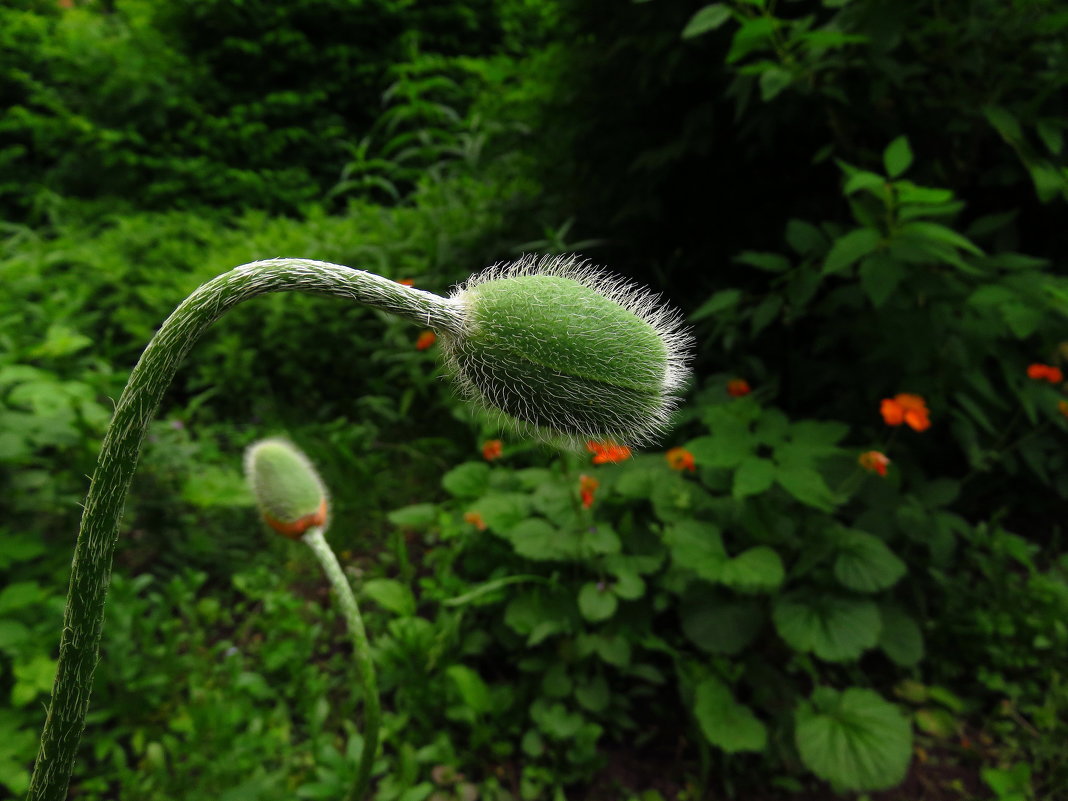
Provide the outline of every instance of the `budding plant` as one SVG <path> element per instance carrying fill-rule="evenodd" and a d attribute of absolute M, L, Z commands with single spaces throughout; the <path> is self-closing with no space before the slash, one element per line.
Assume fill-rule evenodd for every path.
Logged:
<path fill-rule="evenodd" d="M 612 440 L 622 445 L 646 445 L 665 429 L 686 378 L 691 340 L 678 314 L 665 308 L 655 295 L 581 263 L 575 257 L 547 259 L 528 257 L 510 265 L 493 267 L 469 280 L 446 298 L 366 272 L 328 263 L 298 259 L 274 259 L 244 265 L 211 280 L 193 292 L 162 325 L 136 364 L 106 432 L 87 496 L 73 560 L 55 681 L 28 796 L 31 801 L 61 801 L 65 798 L 88 708 L 93 674 L 97 664 L 105 602 L 122 510 L 147 428 L 182 359 L 212 323 L 240 302 L 271 292 L 291 291 L 338 296 L 396 314 L 436 332 L 460 391 L 474 403 L 540 439 L 566 444 L 589 440 Z M 295 507 L 263 505 L 264 512 L 283 525 L 295 526 L 294 509 L 307 533 L 326 524 L 326 506 L 306 507 L 312 492 Z M 373 760 L 374 745 L 366 736 L 364 760 Z M 377 704 L 377 695 L 368 692 L 365 704 Z"/>
<path fill-rule="evenodd" d="M 300 539 L 309 546 L 319 561 L 335 592 L 353 642 L 354 654 L 363 690 L 365 716 L 363 748 L 349 800 L 356 801 L 363 798 L 368 786 L 378 740 L 380 720 L 380 700 L 378 696 L 376 677 L 365 630 L 355 597 L 334 553 L 323 536 L 328 523 L 329 504 L 326 488 L 314 467 L 304 454 L 283 439 L 267 439 L 254 444 L 245 453 L 245 475 L 265 523 L 276 532 L 290 539 Z"/>

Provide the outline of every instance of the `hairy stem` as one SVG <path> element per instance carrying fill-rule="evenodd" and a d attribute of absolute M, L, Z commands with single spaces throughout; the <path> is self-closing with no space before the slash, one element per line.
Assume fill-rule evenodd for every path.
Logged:
<path fill-rule="evenodd" d="M 366 793 L 377 748 L 381 713 L 376 677 L 365 630 L 355 597 L 332 549 L 326 541 L 321 527 L 313 527 L 302 537 L 318 558 L 334 590 L 353 641 L 354 655 L 364 694 L 364 706 L 363 747 L 356 777 L 349 795 L 349 801 L 361 801 Z"/>
<path fill-rule="evenodd" d="M 339 296 L 391 312 L 431 328 L 459 333 L 462 321 L 460 312 L 445 298 L 404 286 L 373 274 L 323 262 L 298 259 L 274 259 L 241 266 L 204 284 L 185 300 L 164 323 L 141 356 L 118 403 L 101 448 L 85 505 L 75 550 L 60 645 L 58 667 L 28 797 L 29 801 L 61 801 L 65 798 L 89 703 L 93 674 L 97 664 L 106 594 L 110 579 L 119 521 L 148 423 L 185 355 L 212 323 L 238 303 L 269 292 L 292 291 Z"/>

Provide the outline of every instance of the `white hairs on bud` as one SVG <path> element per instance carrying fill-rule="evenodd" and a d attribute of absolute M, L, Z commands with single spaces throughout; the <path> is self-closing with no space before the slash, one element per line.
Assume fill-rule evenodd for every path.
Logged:
<path fill-rule="evenodd" d="M 688 380 L 693 340 L 680 313 L 664 303 L 660 295 L 597 267 L 575 255 L 551 257 L 527 255 L 515 262 L 496 264 L 471 277 L 452 292 L 448 301 L 461 311 L 470 308 L 475 288 L 490 282 L 538 275 L 572 280 L 634 315 L 650 327 L 664 348 L 664 366 L 644 375 L 651 385 L 659 385 L 659 399 L 651 409 L 648 396 L 639 397 L 638 390 L 623 386 L 605 390 L 613 396 L 599 399 L 594 392 L 584 391 L 579 380 L 572 387 L 561 373 L 547 373 L 544 385 L 533 385 L 528 376 L 520 378 L 500 358 L 491 363 L 467 345 L 472 317 L 461 312 L 461 334 L 443 333 L 441 340 L 446 359 L 464 397 L 486 410 L 497 412 L 501 420 L 517 425 L 527 433 L 556 444 L 580 446 L 589 439 L 610 439 L 622 444 L 642 445 L 651 443 L 665 429 L 679 400 L 678 394 Z M 601 368 L 615 360 L 634 358 L 632 354 L 590 347 L 588 355 L 602 359 Z M 611 328 L 604 330 L 605 339 L 611 341 Z"/>

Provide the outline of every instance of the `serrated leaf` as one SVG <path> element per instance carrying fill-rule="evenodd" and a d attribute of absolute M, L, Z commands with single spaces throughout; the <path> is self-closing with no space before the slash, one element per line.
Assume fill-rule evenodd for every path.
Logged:
<path fill-rule="evenodd" d="M 835 538 L 838 553 L 834 565 L 834 573 L 839 582 L 847 588 L 859 592 L 876 592 L 894 585 L 906 573 L 906 566 L 887 546 L 881 539 L 863 531 L 842 529 L 838 532 Z"/>
<path fill-rule="evenodd" d="M 730 7 L 722 3 L 714 3 L 699 9 L 691 18 L 683 30 L 681 35 L 682 39 L 691 39 L 720 27 L 732 16 Z"/>
<path fill-rule="evenodd" d="M 756 718 L 751 709 L 736 702 L 729 688 L 718 679 L 709 676 L 698 685 L 695 692 L 694 714 L 704 735 L 709 742 L 728 753 L 735 753 L 743 751 L 760 751 L 764 749 L 767 739 L 766 726 Z"/>
<path fill-rule="evenodd" d="M 786 642 L 798 651 L 810 652 L 827 661 L 849 661 L 857 659 L 863 652 L 877 644 L 880 630 L 879 608 L 871 601 L 826 594 L 816 596 L 793 593 L 776 599 L 773 611 L 773 619 L 777 631 Z"/>
<path fill-rule="evenodd" d="M 823 267 L 823 274 L 835 273 L 846 269 L 862 258 L 878 249 L 883 241 L 879 232 L 871 228 L 858 228 L 835 240 L 825 260 Z"/>
<path fill-rule="evenodd" d="M 906 171 L 913 161 L 913 155 L 907 137 L 903 135 L 894 139 L 886 149 L 883 155 L 884 166 L 889 177 L 896 178 Z"/>
<path fill-rule="evenodd" d="M 871 791 L 893 787 L 904 779 L 912 753 L 912 740 L 909 722 L 899 709 L 871 690 L 852 687 L 842 692 L 821 687 L 814 692 L 810 701 L 803 701 L 795 713 L 795 743 L 804 764 L 818 776 L 830 782 L 836 790 Z"/>

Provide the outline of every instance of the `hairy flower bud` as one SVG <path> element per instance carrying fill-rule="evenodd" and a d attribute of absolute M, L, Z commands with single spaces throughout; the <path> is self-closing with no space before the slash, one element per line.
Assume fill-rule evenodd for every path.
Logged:
<path fill-rule="evenodd" d="M 328 501 L 325 487 L 315 468 L 304 454 L 293 445 L 283 439 L 266 439 L 251 445 L 246 451 L 244 464 L 246 477 L 264 521 L 274 530 L 290 539 L 298 539 L 312 527 L 325 527 L 327 520 Z"/>
<path fill-rule="evenodd" d="M 462 311 L 463 331 L 442 333 L 440 341 L 448 364 L 467 398 L 482 407 L 497 410 L 529 431 L 545 438 L 580 443 L 593 438 L 637 445 L 649 443 L 666 426 L 688 373 L 690 335 L 682 329 L 681 316 L 666 307 L 654 294 L 573 258 L 525 258 L 516 263 L 494 266 L 468 280 L 449 299 Z"/>

